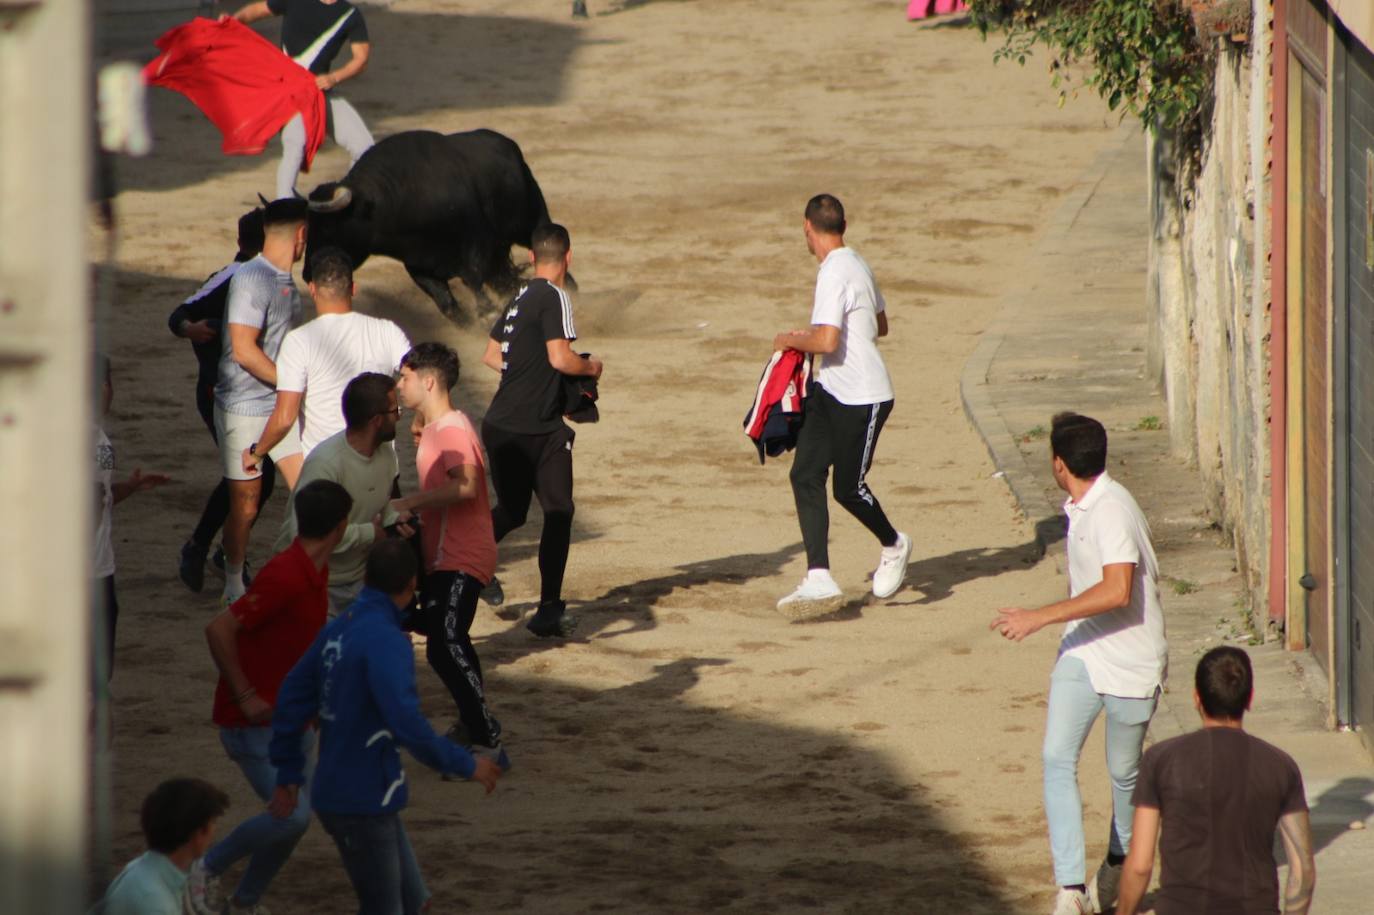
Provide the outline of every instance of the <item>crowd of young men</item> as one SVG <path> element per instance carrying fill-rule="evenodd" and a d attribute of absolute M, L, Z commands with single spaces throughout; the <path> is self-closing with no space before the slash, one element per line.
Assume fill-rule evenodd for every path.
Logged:
<path fill-rule="evenodd" d="M 302 306 L 290 271 L 305 249 L 305 209 L 299 200 L 278 200 L 264 207 L 260 254 L 251 220 L 240 222 L 240 255 L 168 321 L 197 346 L 201 415 L 214 385 L 213 425 L 230 497 L 225 537 L 225 608 L 205 629 L 219 675 L 212 714 L 226 752 L 267 807 L 211 846 L 209 833 L 227 805 L 215 790 L 198 783 L 168 783 L 148 798 L 143 821 L 150 849 L 110 886 L 106 911 L 154 911 L 182 888 L 194 913 L 262 913 L 260 901 L 315 814 L 335 842 L 363 912 L 422 912 L 429 896 L 399 815 L 408 795 L 398 747 L 450 778 L 476 780 L 490 792 L 510 764 L 470 634 L 480 595 L 499 603 L 498 541 L 525 521 L 531 497 L 539 499 L 544 519 L 539 548 L 540 600 L 526 627 L 537 637 L 566 637 L 575 625 L 561 596 L 574 508 L 568 382 L 601 377 L 601 361 L 572 351 L 576 334 L 565 282 L 571 259 L 571 239 L 560 225 L 541 226 L 532 239 L 533 276 L 495 319 L 482 361 L 502 375 L 480 431 L 451 401 L 461 373 L 457 353 L 439 342 L 410 343 L 394 324 L 351 311 L 355 286 L 348 258 L 329 248 L 314 255 L 310 289 L 320 316 L 294 330 Z M 1162 821 L 1167 821 L 1157 912 L 1272 911 L 1278 891 L 1270 845 L 1278 827 L 1291 865 L 1284 912 L 1306 913 L 1315 875 L 1301 776 L 1288 756 L 1240 731 L 1254 689 L 1248 657 L 1236 648 L 1210 652 L 1197 668 L 1195 697 L 1204 730 L 1141 752 L 1166 674 L 1167 649 L 1150 526 L 1129 492 L 1106 473 L 1107 434 L 1096 420 L 1069 412 L 1053 417 L 1051 473 L 1067 495 L 1069 598 L 1043 607 L 1001 609 L 989 627 L 1017 642 L 1054 623 L 1066 623 L 1050 684 L 1044 748 L 1044 797 L 1057 890 L 1054 915 L 1136 911 L 1149 880 Z M 810 200 L 802 222 L 808 249 L 820 264 L 810 327 L 777 335 L 774 346 L 819 356 L 790 476 L 809 567 L 805 578 L 777 607 L 793 619 L 831 611 L 843 597 L 828 568 L 826 478 L 832 471 L 835 497 L 882 546 L 871 590 L 882 599 L 902 588 L 913 543 L 893 527 L 865 481 L 882 427 L 893 407 L 893 388 L 876 344 L 889 331 L 885 305 L 868 264 L 844 244 L 844 207 L 830 194 Z M 1112 814 L 1106 858 L 1088 880 L 1077 767 L 1086 736 L 1104 711 Z M 273 461 L 293 492 L 276 553 L 249 584 L 242 575 L 246 539 Z M 426 659 L 452 695 L 458 718 L 444 737 L 420 713 L 408 629 L 426 635 Z M 393 443 L 402 408 L 413 411 L 418 490 L 402 494 Z M 182 556 L 181 578 L 198 591 L 186 557 L 204 563 L 210 507 Z M 221 876 L 244 857 L 249 863 L 232 893 L 221 888 Z M 205 355 L 220 332 L 219 377 L 209 378 Z M 164 812 L 169 796 L 184 797 L 189 814 Z M 134 473 L 128 492 L 157 484 Z M 99 492 L 107 517 L 112 485 Z"/>

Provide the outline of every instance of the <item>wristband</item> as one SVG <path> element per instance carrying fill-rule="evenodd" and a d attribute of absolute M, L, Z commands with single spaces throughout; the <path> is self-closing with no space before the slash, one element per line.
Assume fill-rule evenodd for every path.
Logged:
<path fill-rule="evenodd" d="M 255 440 L 255 442 L 251 443 L 248 449 L 249 454 L 256 457 L 257 453 L 256 449 L 258 444 Z"/>

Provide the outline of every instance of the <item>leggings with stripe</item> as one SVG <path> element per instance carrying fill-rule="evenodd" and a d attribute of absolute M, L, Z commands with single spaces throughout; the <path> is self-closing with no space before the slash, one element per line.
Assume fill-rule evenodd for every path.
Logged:
<path fill-rule="evenodd" d="M 833 467 L 833 490 L 836 501 L 854 516 L 885 546 L 894 546 L 898 540 L 897 534 L 865 481 L 882 428 L 893 407 L 892 401 L 868 405 L 846 405 L 837 400 L 818 384 L 813 384 L 806 399 L 803 419 L 790 476 L 809 569 L 829 568 L 828 545 L 829 516 L 826 491 L 827 477 Z"/>
<path fill-rule="evenodd" d="M 494 747 L 500 739 L 500 725 L 489 711 L 485 698 L 480 662 L 469 635 L 482 585 L 475 577 L 457 571 L 432 571 L 425 575 L 422 612 L 427 640 L 426 658 L 452 695 L 465 730 L 473 743 Z"/>

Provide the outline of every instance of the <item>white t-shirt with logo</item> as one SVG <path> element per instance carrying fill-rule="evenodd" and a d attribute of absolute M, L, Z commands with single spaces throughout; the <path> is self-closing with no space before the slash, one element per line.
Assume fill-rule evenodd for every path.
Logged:
<path fill-rule="evenodd" d="M 306 456 L 322 441 L 345 429 L 342 407 L 343 390 L 352 379 L 366 371 L 394 375 L 402 358 L 411 347 L 404 332 L 391 321 L 353 312 L 339 314 L 323 314 L 287 334 L 277 357 L 277 391 L 304 392 L 300 421 L 302 449 Z"/>
<path fill-rule="evenodd" d="M 1157 583 L 1158 568 L 1147 520 L 1128 490 L 1104 472 L 1077 503 L 1067 499 L 1064 506 L 1069 522 L 1067 547 L 1071 596 L 1077 596 L 1102 581 L 1104 565 L 1134 563 L 1131 600 L 1126 607 L 1067 623 L 1059 653 L 1082 659 L 1096 693 L 1127 698 L 1150 698 L 1163 683 L 1167 673 L 1167 642 Z"/>
<path fill-rule="evenodd" d="M 836 400 L 849 405 L 867 405 L 885 402 L 894 398 L 891 381 L 877 346 L 878 333 L 877 316 L 885 311 L 885 303 L 868 264 L 852 248 L 840 247 L 830 252 L 821 264 L 818 273 L 811 323 L 840 328 L 839 346 L 832 353 L 819 355 L 814 379 Z"/>
<path fill-rule="evenodd" d="M 101 487 L 103 493 L 94 533 L 93 556 L 93 575 L 97 580 L 115 574 L 115 559 L 112 541 L 112 487 L 115 458 L 112 444 L 103 429 L 96 427 L 94 438 L 94 474 L 97 485 Z"/>

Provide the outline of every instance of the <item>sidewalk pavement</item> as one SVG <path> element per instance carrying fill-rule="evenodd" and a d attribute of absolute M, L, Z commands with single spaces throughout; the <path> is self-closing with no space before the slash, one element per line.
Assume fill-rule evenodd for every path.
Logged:
<path fill-rule="evenodd" d="M 1122 127 L 1120 141 L 1107 148 L 1079 180 L 1042 235 L 1032 267 L 966 365 L 961 383 L 964 406 L 1039 539 L 1064 574 L 1062 497 L 1049 472 L 1048 430 L 1053 413 L 1071 409 L 1100 419 L 1110 433 L 1109 472 L 1131 490 L 1150 521 L 1161 570 L 1161 587 L 1169 640 L 1171 677 L 1150 730 L 1150 742 L 1192 731 L 1199 723 L 1192 706 L 1192 675 L 1197 659 L 1209 648 L 1227 642 L 1247 647 L 1255 667 L 1256 701 L 1245 727 L 1293 755 L 1303 773 L 1312 817 L 1318 879 L 1313 912 L 1334 915 L 1373 911 L 1374 813 L 1374 761 L 1355 734 L 1325 728 L 1325 678 L 1309 654 L 1286 652 L 1279 643 L 1255 644 L 1232 548 L 1205 512 L 1199 475 L 1170 454 L 1167 432 L 1158 428 L 1167 411 L 1145 367 L 1146 313 L 1143 294 L 1148 237 L 1144 139 L 1135 127 Z"/>

